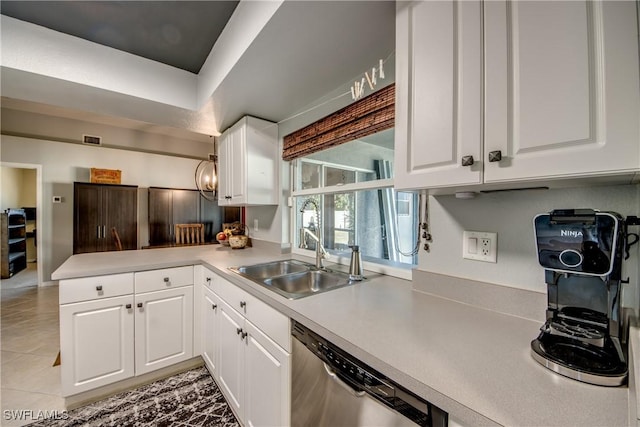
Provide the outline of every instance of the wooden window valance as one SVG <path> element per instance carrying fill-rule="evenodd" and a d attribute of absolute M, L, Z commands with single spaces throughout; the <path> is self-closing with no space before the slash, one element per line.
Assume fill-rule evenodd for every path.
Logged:
<path fill-rule="evenodd" d="M 289 161 L 334 146 L 394 127 L 395 115 L 395 84 L 392 84 L 362 99 L 303 128 L 288 135 L 283 138 L 283 160 Z"/>

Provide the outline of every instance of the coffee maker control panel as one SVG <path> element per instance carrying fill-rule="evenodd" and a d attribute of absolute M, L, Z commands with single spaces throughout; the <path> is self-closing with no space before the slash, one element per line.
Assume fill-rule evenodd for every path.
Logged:
<path fill-rule="evenodd" d="M 546 269 L 559 272 L 598 276 L 610 275 L 615 265 L 615 249 L 618 242 L 622 221 L 618 214 L 585 209 L 565 210 L 555 210 L 550 213 L 537 215 L 534 219 L 534 228 L 536 240 L 538 258 L 540 265 Z"/>

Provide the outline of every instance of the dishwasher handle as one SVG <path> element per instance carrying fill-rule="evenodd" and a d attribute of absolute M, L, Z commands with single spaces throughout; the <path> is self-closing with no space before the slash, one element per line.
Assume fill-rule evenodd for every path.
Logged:
<path fill-rule="evenodd" d="M 331 377 L 335 382 L 346 390 L 351 394 L 356 397 L 362 397 L 367 393 L 364 391 L 357 391 L 343 380 L 339 376 L 327 363 L 323 362 L 324 368 L 329 377 Z"/>

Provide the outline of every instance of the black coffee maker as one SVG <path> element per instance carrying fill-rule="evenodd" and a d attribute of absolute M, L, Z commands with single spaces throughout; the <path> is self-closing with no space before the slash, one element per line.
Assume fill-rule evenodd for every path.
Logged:
<path fill-rule="evenodd" d="M 587 383 L 609 386 L 619 386 L 626 380 L 628 368 L 621 342 L 622 327 L 621 294 L 621 274 L 622 258 L 626 235 L 623 218 L 617 213 L 595 211 L 591 209 L 566 209 L 538 215 L 533 219 L 539 264 L 545 268 L 545 280 L 547 284 L 548 304 L 545 323 L 541 328 L 541 333 L 531 344 L 533 358 L 544 366 L 560 374 Z"/>

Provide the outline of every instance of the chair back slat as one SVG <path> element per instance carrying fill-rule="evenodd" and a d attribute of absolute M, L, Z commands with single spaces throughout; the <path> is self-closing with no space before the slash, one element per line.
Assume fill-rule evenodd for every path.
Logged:
<path fill-rule="evenodd" d="M 200 223 L 194 224 L 175 224 L 175 230 L 176 244 L 200 244 L 204 243 L 204 224 Z"/>

